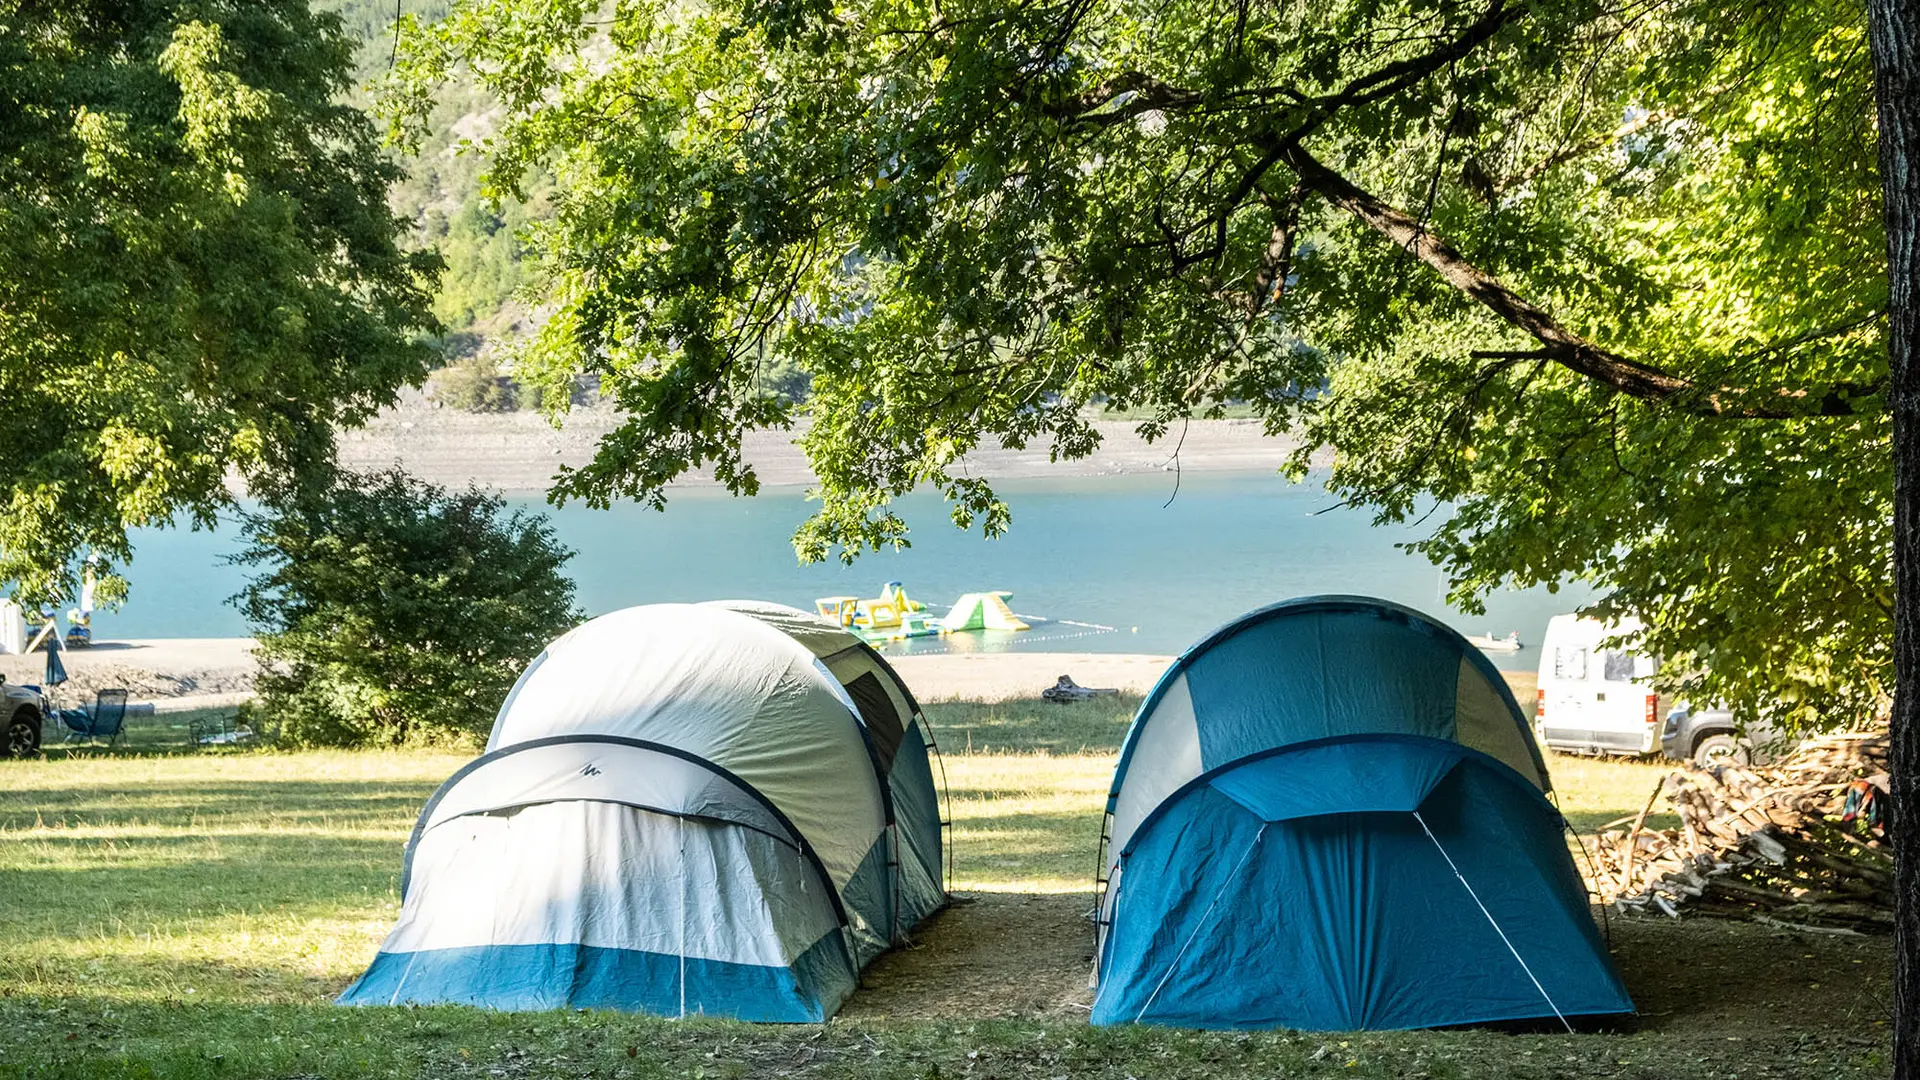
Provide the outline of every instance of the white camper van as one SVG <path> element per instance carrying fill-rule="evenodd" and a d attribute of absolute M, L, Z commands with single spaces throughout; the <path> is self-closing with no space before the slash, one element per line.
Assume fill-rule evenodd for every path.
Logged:
<path fill-rule="evenodd" d="M 1602 648 L 1603 641 L 1639 630 L 1637 621 L 1609 624 L 1567 613 L 1550 619 L 1541 650 L 1538 700 L 1535 725 L 1540 744 L 1561 752 L 1643 755 L 1660 749 L 1661 728 L 1665 715 L 1660 697 L 1650 684 L 1656 668 L 1655 659 L 1628 651 Z"/>

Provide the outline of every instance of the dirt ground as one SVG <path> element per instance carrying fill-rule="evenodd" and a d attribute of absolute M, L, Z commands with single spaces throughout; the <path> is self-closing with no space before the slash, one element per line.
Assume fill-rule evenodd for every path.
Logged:
<path fill-rule="evenodd" d="M 1616 957 L 1640 1013 L 1639 1026 L 1644 1030 L 1718 1032 L 1729 1038 L 1775 1035 L 1788 1023 L 1805 1024 L 1810 1017 L 1822 1017 L 1822 1030 L 1869 1032 L 1881 1027 L 1890 1012 L 1892 946 L 1887 938 L 1797 932 L 1741 921 L 1705 918 L 1614 917 L 1610 922 Z"/>
<path fill-rule="evenodd" d="M 957 902 L 921 926 L 914 946 L 885 954 L 864 972 L 860 989 L 838 1015 L 851 1019 L 1048 1018 L 1087 1017 L 1092 997 L 1087 985 L 1092 953 L 1091 892 L 1048 894 L 981 892 L 958 895 Z"/>
<path fill-rule="evenodd" d="M 937 654 L 892 657 L 892 662 L 922 701 L 968 700 L 993 701 L 1035 697 L 1064 673 L 1088 687 L 1113 687 L 1136 694 L 1148 691 L 1173 658 L 1162 655 L 1051 653 Z M 103 641 L 89 648 L 65 651 L 61 656 L 70 680 L 64 688 L 68 694 L 89 695 L 100 687 L 126 687 L 136 700 L 194 695 L 225 694 L 251 690 L 254 670 L 250 639 L 242 638 Z M 45 653 L 22 656 L 0 655 L 0 675 L 13 682 L 40 683 L 46 670 Z"/>
<path fill-rule="evenodd" d="M 227 695 L 251 690 L 255 666 L 251 653 L 252 641 L 246 638 L 180 638 L 98 642 L 89 648 L 65 650 L 60 657 L 70 680 L 60 688 L 62 702 L 91 695 L 97 688 L 126 688 L 134 700 L 201 695 Z M 39 684 L 44 679 L 47 661 L 44 651 L 26 655 L 0 655 L 0 672 L 9 682 Z"/>
<path fill-rule="evenodd" d="M 1857 1032 L 1862 1045 L 1870 1045 L 1890 1012 L 1891 948 L 1884 938 L 1805 933 L 1718 919 L 1615 918 L 1608 920 L 1612 949 L 1639 1012 L 1630 1029 L 1735 1041 L 1776 1037 L 1785 1018 L 1824 1017 L 1834 1033 Z M 848 1019 L 936 1020 L 969 1018 L 1086 1019 L 1092 999 L 1087 983 L 1092 954 L 1091 893 L 1034 894 L 972 893 L 922 927 L 915 947 L 886 954 L 866 972 L 860 989 L 839 1014 Z"/>
<path fill-rule="evenodd" d="M 1174 659 L 1163 655 L 1056 652 L 919 654 L 889 658 L 921 701 L 996 701 L 1035 697 L 1064 673 L 1084 687 L 1115 687 L 1125 693 L 1145 694 Z M 241 692 L 251 689 L 254 667 L 249 638 L 111 640 L 63 653 L 71 692 L 88 693 L 99 687 L 126 687 L 136 699 Z M 24 656 L 0 655 L 0 675 L 13 682 L 38 683 L 45 674 L 45 653 Z M 1506 677 L 1523 709 L 1530 712 L 1535 692 L 1532 672 L 1508 672 Z"/>

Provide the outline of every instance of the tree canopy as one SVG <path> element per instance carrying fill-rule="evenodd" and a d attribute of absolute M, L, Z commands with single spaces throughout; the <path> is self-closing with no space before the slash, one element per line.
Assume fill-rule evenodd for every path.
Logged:
<path fill-rule="evenodd" d="M 304 0 L 141 0 L 134 2 L 0 0 L 0 399 L 6 409 L 0 459 L 0 574 L 30 600 L 56 600 L 74 589 L 75 554 L 90 550 L 110 566 L 129 557 L 128 529 L 182 519 L 203 524 L 231 500 L 230 479 L 267 494 L 327 470 L 336 426 L 361 421 L 423 376 L 432 351 L 418 339 L 433 328 L 428 296 L 437 260 L 400 251 L 386 193 L 400 174 L 366 115 L 342 103 L 354 52 L 333 16 L 311 14 Z"/>
<path fill-rule="evenodd" d="M 1250 402 L 1274 433 L 1298 438 L 1297 471 L 1331 448 L 1330 489 L 1388 519 L 1428 519 L 1423 550 L 1447 569 L 1464 604 L 1499 584 L 1592 580 L 1607 611 L 1639 613 L 1685 687 L 1791 723 L 1850 720 L 1888 689 L 1890 515 L 1884 257 L 1865 17 L 1855 4 L 1761 0 L 1339 2 L 988 0 L 704 0 L 698 3 L 466 0 L 433 25 L 408 24 L 388 99 L 404 129 L 445 77 L 474 78 L 504 104 L 500 129 L 484 145 L 496 190 L 550 169 L 554 217 L 529 235 L 553 313 L 520 367 L 556 385 L 592 373 L 628 417 L 587 465 L 558 477 L 556 499 L 661 501 L 668 480 L 704 464 L 741 493 L 757 485 L 739 450 L 745 429 L 791 424 L 797 408 L 763 390 L 762 366 L 792 364 L 811 377 L 804 445 L 819 478 L 820 511 L 795 537 L 803 557 L 853 554 L 906 537 L 888 499 L 923 484 L 944 492 L 960 527 L 1004 528 L 1010 508 L 956 463 L 981 440 L 1045 444 L 1063 458 L 1092 451 L 1091 405 L 1147 411 L 1146 433 L 1176 439 L 1179 424 L 1226 401 Z"/>

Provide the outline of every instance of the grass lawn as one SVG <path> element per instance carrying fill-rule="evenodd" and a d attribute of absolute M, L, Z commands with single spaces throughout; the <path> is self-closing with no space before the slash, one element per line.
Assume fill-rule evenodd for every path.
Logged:
<path fill-rule="evenodd" d="M 493 1014 L 467 1009 L 337 1009 L 327 1003 L 368 961 L 396 914 L 400 852 L 421 802 L 464 758 L 461 754 L 212 752 L 172 756 L 57 752 L 42 762 L 0 762 L 0 1077 L 713 1077 L 1091 1078 L 1139 1080 L 1252 1076 L 1622 1078 L 1870 1077 L 1884 1074 L 1890 949 L 1884 940 L 1800 936 L 1743 923 L 1614 921 L 1615 950 L 1643 1016 L 1631 1033 L 1560 1035 L 1463 1031 L 1348 1035 L 1192 1033 L 1157 1029 L 1092 1029 L 1085 1024 L 1088 884 L 1113 757 L 1134 699 L 1061 707 L 1036 702 L 931 706 L 953 796 L 956 886 L 964 900 L 923 929 L 918 947 L 882 958 L 838 1020 L 825 1026 L 761 1027 L 710 1021 L 669 1022 L 605 1013 Z M 1561 807 L 1581 828 L 1638 811 L 1661 772 L 1657 766 L 1553 759 Z"/>

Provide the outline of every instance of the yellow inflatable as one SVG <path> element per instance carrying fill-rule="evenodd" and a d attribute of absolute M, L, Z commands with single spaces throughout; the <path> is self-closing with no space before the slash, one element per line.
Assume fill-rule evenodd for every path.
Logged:
<path fill-rule="evenodd" d="M 869 640 L 890 640 L 943 634 L 947 631 L 942 622 L 925 614 L 925 605 L 910 598 L 899 581 L 886 583 L 879 597 L 867 599 L 850 596 L 825 597 L 816 600 L 816 609 L 820 615 Z"/>

